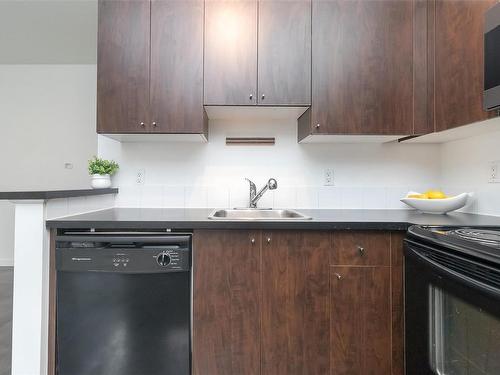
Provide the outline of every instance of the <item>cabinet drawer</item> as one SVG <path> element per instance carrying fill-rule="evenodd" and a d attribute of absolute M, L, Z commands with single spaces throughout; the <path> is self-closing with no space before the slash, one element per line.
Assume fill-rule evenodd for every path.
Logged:
<path fill-rule="evenodd" d="M 390 266 L 390 251 L 391 241 L 389 232 L 366 232 L 346 231 L 344 232 L 335 232 L 333 235 L 333 249 L 330 256 L 330 265 L 383 266 Z"/>

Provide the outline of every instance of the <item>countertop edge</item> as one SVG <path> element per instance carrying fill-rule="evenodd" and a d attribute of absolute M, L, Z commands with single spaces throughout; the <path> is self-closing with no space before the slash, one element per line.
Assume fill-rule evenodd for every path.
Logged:
<path fill-rule="evenodd" d="M 216 229 L 241 229 L 258 230 L 262 229 L 275 230 L 382 230 L 405 231 L 414 223 L 402 222 L 364 222 L 330 221 L 301 221 L 297 222 L 275 221 L 200 221 L 193 220 L 183 221 L 98 221 L 94 222 L 84 221 L 65 221 L 64 218 L 58 220 L 52 220 L 45 222 L 48 229 L 57 229 L 61 228 L 70 229 L 84 228 L 107 229 L 111 228 L 122 229 L 181 229 L 185 230 Z"/>
<path fill-rule="evenodd" d="M 4 192 L 0 192 L 0 200 L 44 200 L 66 198 L 101 195 L 116 194 L 119 192 L 119 188 L 107 188 L 103 189 L 85 189 L 63 190 L 32 191 L 20 191 Z"/>
<path fill-rule="evenodd" d="M 451 226 L 494 227 L 500 230 L 500 218 L 486 215 L 462 213 L 454 213 L 447 215 L 439 215 L 422 214 L 406 210 L 345 210 L 313 209 L 300 211 L 314 219 L 308 220 L 211 220 L 208 217 L 212 210 L 204 208 L 175 209 L 163 208 L 123 208 L 117 207 L 104 210 L 51 219 L 46 222 L 46 227 L 50 229 L 54 228 L 79 229 L 93 228 L 98 229 L 115 229 L 144 230 L 151 229 L 168 230 L 232 229 L 263 230 L 372 230 L 405 231 L 412 225 Z"/>

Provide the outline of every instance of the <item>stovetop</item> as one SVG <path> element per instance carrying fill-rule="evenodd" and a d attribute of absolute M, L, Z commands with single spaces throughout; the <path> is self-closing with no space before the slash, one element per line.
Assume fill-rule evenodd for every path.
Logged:
<path fill-rule="evenodd" d="M 487 246 L 500 249 L 500 230 L 495 230 L 476 228 L 460 228 L 451 230 L 446 233 L 448 235 L 457 237 L 462 239 L 466 241 L 470 241 L 478 243 Z"/>
<path fill-rule="evenodd" d="M 428 245 L 433 245 L 437 246 L 441 249 L 449 249 L 453 251 L 458 251 L 469 256 L 485 259 L 500 264 L 500 228 L 458 227 L 412 226 L 408 232 L 408 238 L 418 241 L 424 242 Z"/>

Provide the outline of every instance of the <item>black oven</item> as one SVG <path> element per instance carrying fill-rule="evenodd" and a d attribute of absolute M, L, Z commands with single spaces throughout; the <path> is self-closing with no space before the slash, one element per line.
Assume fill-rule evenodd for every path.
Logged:
<path fill-rule="evenodd" d="M 500 375 L 500 233 L 490 230 L 411 227 L 405 243 L 405 309 L 406 375 L 414 375 L 470 375 L 474 374 L 491 375 Z M 499 240 L 497 245 L 468 240 L 460 236 L 461 230 L 465 233 L 488 233 Z"/>
<path fill-rule="evenodd" d="M 491 110 L 500 108 L 500 4 L 499 2 L 486 12 L 484 28 L 484 99 L 483 101 L 485 110 Z"/>

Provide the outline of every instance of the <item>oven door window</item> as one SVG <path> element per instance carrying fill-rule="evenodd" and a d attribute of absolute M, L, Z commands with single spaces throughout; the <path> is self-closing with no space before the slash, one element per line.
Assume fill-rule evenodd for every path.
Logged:
<path fill-rule="evenodd" d="M 486 312 L 480 308 L 472 305 L 436 286 L 429 285 L 429 347 L 430 351 L 429 356 L 431 368 L 438 375 L 473 375 L 477 374 L 488 375 L 500 375 L 500 319 Z"/>

